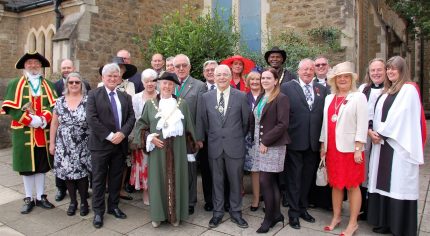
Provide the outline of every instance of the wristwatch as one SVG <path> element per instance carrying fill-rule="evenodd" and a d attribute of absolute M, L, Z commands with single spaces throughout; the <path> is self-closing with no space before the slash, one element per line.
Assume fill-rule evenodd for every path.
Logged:
<path fill-rule="evenodd" d="M 355 147 L 355 151 L 360 151 L 362 149 L 359 147 Z"/>

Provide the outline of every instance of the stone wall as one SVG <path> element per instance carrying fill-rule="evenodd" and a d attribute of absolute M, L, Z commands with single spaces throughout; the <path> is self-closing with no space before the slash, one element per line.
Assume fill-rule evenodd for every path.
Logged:
<path fill-rule="evenodd" d="M 16 71 L 14 67 L 17 60 L 16 55 L 17 57 L 17 51 L 19 51 L 18 37 L 19 37 L 15 30 L 18 28 L 18 19 L 13 17 L 5 16 L 0 16 L 0 63 L 2 68 L 0 71 L 0 78 L 11 78 L 16 76 Z M 4 91 L 3 84 L 4 83 L 0 82 L 0 91 Z M 4 7 L 0 5 L 0 8 Z"/>

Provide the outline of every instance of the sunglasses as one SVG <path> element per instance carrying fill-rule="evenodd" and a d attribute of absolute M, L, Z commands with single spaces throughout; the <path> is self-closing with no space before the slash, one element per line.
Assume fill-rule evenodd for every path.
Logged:
<path fill-rule="evenodd" d="M 77 85 L 81 84 L 81 81 L 68 81 L 68 84 L 71 85 L 76 84 Z"/>
<path fill-rule="evenodd" d="M 325 63 L 321 63 L 323 64 L 315 64 L 315 67 L 319 68 L 317 67 L 324 67 L 328 65 Z"/>
<path fill-rule="evenodd" d="M 188 66 L 188 64 L 184 63 L 185 64 L 180 64 L 173 66 L 178 69 L 183 68 L 187 68 Z"/>

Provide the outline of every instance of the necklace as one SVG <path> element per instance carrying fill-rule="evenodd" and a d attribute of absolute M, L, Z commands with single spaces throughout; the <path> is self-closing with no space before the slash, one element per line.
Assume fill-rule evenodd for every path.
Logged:
<path fill-rule="evenodd" d="M 164 121 L 163 127 L 164 129 L 168 128 L 169 125 L 168 125 L 167 121 L 170 117 L 176 110 L 177 109 L 178 109 L 180 104 L 182 100 L 183 99 L 178 99 L 179 101 L 177 102 L 176 109 L 172 109 L 172 110 L 166 117 L 162 117 L 160 118 L 164 118 L 165 122 Z M 151 101 L 153 105 L 158 112 L 159 113 L 161 113 L 161 109 L 157 106 L 156 105 L 154 101 L 156 99 L 151 99 Z"/>
<path fill-rule="evenodd" d="M 341 100 L 339 106 L 337 102 L 338 102 L 338 97 L 336 94 L 335 103 L 335 112 L 331 117 L 331 121 L 333 122 L 337 122 L 338 117 L 337 113 L 338 115 L 338 110 L 346 98 L 346 96 Z"/>

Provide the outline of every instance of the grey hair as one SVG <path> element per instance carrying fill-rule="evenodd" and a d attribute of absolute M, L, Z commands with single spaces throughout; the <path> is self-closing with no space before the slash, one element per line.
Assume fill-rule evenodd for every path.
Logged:
<path fill-rule="evenodd" d="M 309 58 L 304 58 L 306 59 L 303 59 L 299 62 L 298 67 L 299 70 L 303 65 L 304 63 L 309 62 L 313 65 L 315 64 L 313 60 Z"/>
<path fill-rule="evenodd" d="M 171 56 L 167 58 L 166 57 L 166 62 L 169 61 L 173 61 L 175 59 L 173 58 L 175 57 Z"/>
<path fill-rule="evenodd" d="M 102 71 L 102 75 L 105 75 L 112 72 L 116 72 L 115 71 L 120 73 L 121 71 L 119 65 L 115 63 L 108 63 L 110 64 L 106 64 L 103 68 Z"/>
<path fill-rule="evenodd" d="M 203 69 L 207 68 L 205 67 L 212 64 L 216 66 L 218 66 L 218 63 L 214 60 L 209 60 L 205 62 L 204 61 L 203 68 Z"/>
<path fill-rule="evenodd" d="M 214 73 L 215 75 L 222 69 L 227 69 L 229 76 L 230 78 L 232 74 L 231 71 L 230 67 L 226 65 L 222 64 L 220 65 L 218 65 L 215 69 Z"/>
<path fill-rule="evenodd" d="M 176 67 L 176 63 L 177 57 L 181 56 L 185 57 L 188 64 L 189 66 L 190 64 L 190 60 L 188 56 L 184 54 L 179 54 L 175 56 L 173 60 L 173 63 Z"/>
<path fill-rule="evenodd" d="M 86 87 L 83 80 L 81 76 L 78 72 L 70 72 L 65 81 L 64 87 L 62 95 L 67 95 L 69 94 L 68 85 L 67 87 L 70 78 L 74 77 L 79 79 L 81 83 L 81 94 L 84 95 L 87 93 Z"/>
<path fill-rule="evenodd" d="M 323 55 L 319 55 L 315 57 L 314 60 L 315 61 L 318 59 L 324 59 L 328 65 L 329 63 L 329 61 L 327 57 Z"/>
<path fill-rule="evenodd" d="M 145 69 L 141 74 L 141 78 L 142 82 L 147 81 L 149 78 L 151 81 L 155 81 L 153 80 L 157 79 L 158 75 L 156 71 L 152 69 Z"/>

